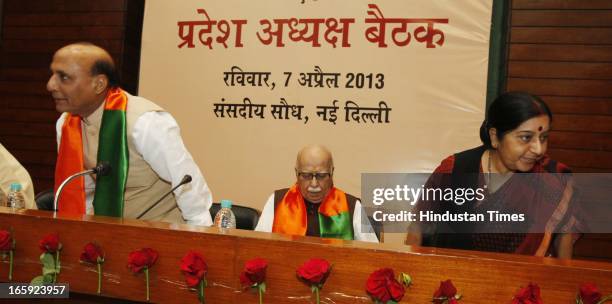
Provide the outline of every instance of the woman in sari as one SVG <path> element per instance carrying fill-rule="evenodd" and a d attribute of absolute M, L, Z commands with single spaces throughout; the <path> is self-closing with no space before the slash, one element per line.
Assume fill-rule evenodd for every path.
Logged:
<path fill-rule="evenodd" d="M 412 225 L 406 244 L 489 251 L 506 252 L 539 256 L 553 255 L 563 258 L 571 258 L 574 237 L 569 233 L 552 233 L 563 231 L 572 231 L 577 224 L 572 205 L 573 190 L 569 168 L 563 164 L 555 161 L 546 156 L 549 133 L 551 129 L 552 113 L 546 104 L 536 96 L 520 92 L 509 92 L 501 95 L 492 103 L 480 130 L 482 146 L 452 155 L 443 160 L 429 179 L 426 188 L 486 188 L 483 200 L 458 206 L 454 204 L 435 204 L 422 200 L 416 208 L 420 210 L 437 210 L 442 206 L 454 213 L 496 210 L 505 213 L 525 214 L 539 219 L 535 221 L 500 222 L 461 224 L 449 223 Z"/>

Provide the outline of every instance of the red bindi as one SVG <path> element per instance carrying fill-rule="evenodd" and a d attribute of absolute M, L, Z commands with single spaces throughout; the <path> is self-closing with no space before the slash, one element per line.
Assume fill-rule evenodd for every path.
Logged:
<path fill-rule="evenodd" d="M 541 126 L 539 126 L 538 131 L 542 131 L 543 129 L 543 127 Z"/>

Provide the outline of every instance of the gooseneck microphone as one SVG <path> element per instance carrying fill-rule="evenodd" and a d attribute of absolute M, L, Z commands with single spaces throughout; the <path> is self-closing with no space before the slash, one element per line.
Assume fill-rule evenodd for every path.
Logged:
<path fill-rule="evenodd" d="M 168 192 L 162 196 L 162 197 L 143 212 L 138 216 L 137 215 L 136 219 L 139 219 L 147 213 L 156 206 L 165 198 L 175 190 L 181 186 L 189 183 L 192 181 L 192 177 L 189 175 L 185 175 L 180 182 L 180 183 L 173 188 Z"/>
<path fill-rule="evenodd" d="M 54 212 L 57 212 L 57 205 L 64 187 L 71 181 L 77 177 L 89 174 L 95 174 L 98 176 L 103 176 L 107 175 L 110 171 L 111 167 L 109 163 L 105 161 L 101 161 L 97 166 L 91 169 L 76 173 L 70 176 L 60 184 L 56 193 L 55 192 L 54 205 L 54 209 L 53 207 Z"/>

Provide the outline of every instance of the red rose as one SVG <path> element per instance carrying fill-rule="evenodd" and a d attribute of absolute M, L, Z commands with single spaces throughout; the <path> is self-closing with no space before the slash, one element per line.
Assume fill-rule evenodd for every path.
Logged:
<path fill-rule="evenodd" d="M 55 233 L 52 233 L 47 235 L 42 239 L 40 240 L 39 245 L 40 250 L 43 252 L 51 253 L 52 254 L 56 252 L 61 249 L 61 246 L 59 242 L 59 235 Z"/>
<path fill-rule="evenodd" d="M 374 299 L 380 302 L 385 303 L 390 300 L 398 302 L 403 298 L 405 291 L 404 286 L 395 279 L 393 270 L 389 268 L 382 268 L 371 273 L 366 283 L 366 292 Z"/>
<path fill-rule="evenodd" d="M 82 252 L 80 256 L 81 261 L 94 264 L 101 263 L 104 261 L 104 255 L 101 248 L 97 245 L 93 243 L 87 243 L 84 247 Z"/>
<path fill-rule="evenodd" d="M 440 283 L 439 289 L 435 291 L 433 297 L 433 302 L 437 304 L 441 304 L 448 300 L 447 304 L 454 304 L 458 303 L 456 298 L 457 290 L 455 286 L 453 285 L 450 279 Z"/>
<path fill-rule="evenodd" d="M 12 238 L 10 232 L 5 230 L 0 230 L 0 251 L 8 251 L 12 249 Z"/>
<path fill-rule="evenodd" d="M 599 291 L 596 285 L 591 283 L 584 283 L 580 288 L 579 292 L 579 296 L 582 301 L 583 304 L 594 304 L 598 303 L 601 299 L 602 295 Z"/>
<path fill-rule="evenodd" d="M 150 248 L 144 248 L 139 250 L 131 252 L 128 258 L 128 267 L 132 272 L 137 273 L 141 271 L 145 267 L 149 268 L 154 265 L 158 257 L 158 252 Z"/>
<path fill-rule="evenodd" d="M 246 262 L 243 270 L 240 276 L 240 281 L 243 287 L 250 287 L 256 284 L 260 284 L 264 282 L 266 277 L 266 271 L 268 264 L 266 260 L 261 258 L 256 258 Z"/>
<path fill-rule="evenodd" d="M 540 287 L 536 284 L 529 283 L 528 287 L 521 288 L 515 295 L 513 299 L 512 304 L 543 304 L 540 294 Z"/>
<path fill-rule="evenodd" d="M 190 251 L 182 258 L 180 266 L 181 271 L 185 276 L 187 285 L 190 287 L 196 287 L 204 277 L 207 272 L 207 265 L 205 261 L 203 256 L 199 253 L 194 251 Z"/>
<path fill-rule="evenodd" d="M 324 284 L 326 280 L 330 273 L 331 266 L 327 260 L 321 259 L 311 259 L 306 262 L 299 268 L 296 271 L 297 276 L 306 283 L 310 285 L 316 285 L 320 286 Z"/>

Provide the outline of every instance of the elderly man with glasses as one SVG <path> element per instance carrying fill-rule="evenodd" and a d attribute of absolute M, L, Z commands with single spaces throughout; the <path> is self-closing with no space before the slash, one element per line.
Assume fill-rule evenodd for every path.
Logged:
<path fill-rule="evenodd" d="M 333 161 L 331 153 L 328 149 L 320 145 L 310 145 L 300 150 L 297 156 L 295 170 L 297 181 L 292 187 L 275 191 L 269 198 L 264 207 L 261 217 L 255 230 L 260 231 L 281 233 L 293 235 L 302 235 L 377 242 L 378 240 L 368 219 L 361 220 L 362 208 L 359 199 L 335 187 L 333 183 Z"/>

